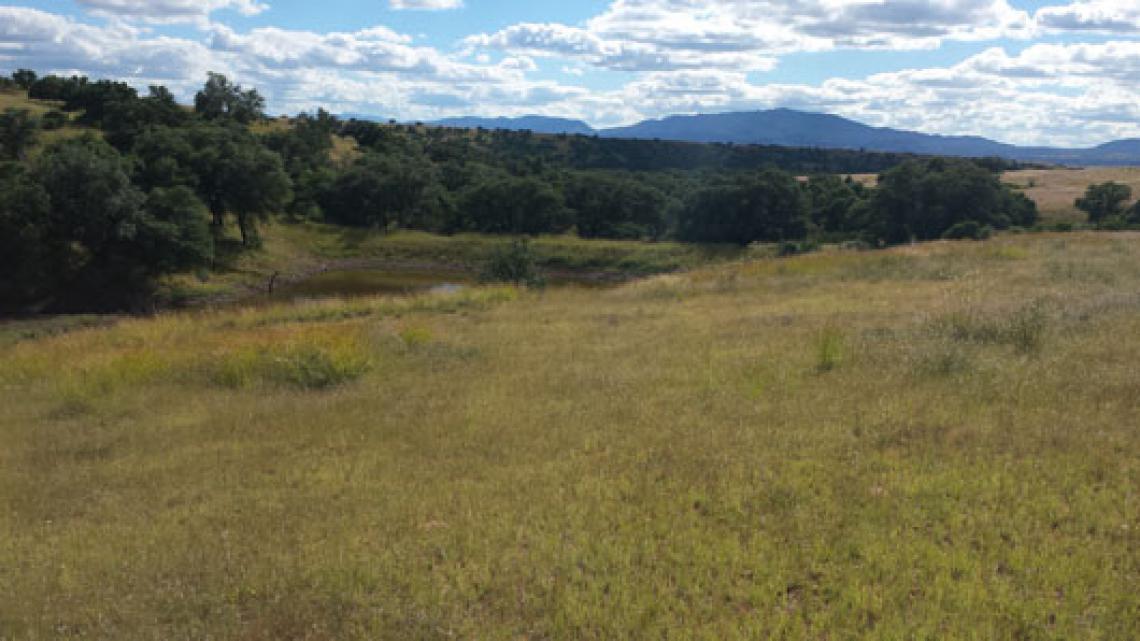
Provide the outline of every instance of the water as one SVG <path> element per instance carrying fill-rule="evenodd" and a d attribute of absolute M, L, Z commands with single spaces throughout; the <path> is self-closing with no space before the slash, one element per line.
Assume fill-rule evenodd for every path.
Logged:
<path fill-rule="evenodd" d="M 380 295 L 402 295 L 431 292 L 452 293 L 479 283 L 473 274 L 461 271 L 432 270 L 416 271 L 400 271 L 369 269 L 328 270 L 299 281 L 278 286 L 271 299 L 278 300 L 342 297 L 360 297 Z M 595 274 L 569 274 L 561 273 L 548 279 L 548 284 L 553 287 L 564 286 L 604 287 L 622 281 L 619 277 Z"/>
<path fill-rule="evenodd" d="M 437 271 L 393 271 L 356 269 L 358 270 L 332 270 L 320 273 L 299 281 L 278 287 L 272 298 L 287 299 L 341 297 L 358 297 L 388 294 L 392 295 L 411 294 L 436 291 L 443 292 L 455 292 L 475 283 L 475 279 L 461 272 Z"/>

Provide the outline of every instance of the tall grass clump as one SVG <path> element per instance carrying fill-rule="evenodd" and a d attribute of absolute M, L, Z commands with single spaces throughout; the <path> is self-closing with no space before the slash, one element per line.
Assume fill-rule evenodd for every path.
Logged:
<path fill-rule="evenodd" d="M 212 358 L 207 368 L 210 381 L 217 385 L 233 389 L 243 389 L 260 385 L 288 387 L 305 390 L 325 390 L 356 380 L 368 372 L 373 366 L 373 358 L 355 340 L 339 345 L 323 345 L 311 343 L 303 343 L 246 348 Z"/>
<path fill-rule="evenodd" d="M 941 331 L 955 341 L 989 344 L 1003 344 L 1013 346 L 1019 353 L 1032 354 L 1039 352 L 1043 346 L 1049 329 L 1050 318 L 1044 301 L 1038 300 L 1025 305 L 1010 314 L 994 316 L 971 311 L 954 313 L 941 319 L 938 324 Z"/>
<path fill-rule="evenodd" d="M 827 327 L 821 331 L 816 340 L 816 358 L 815 371 L 822 374 L 835 370 L 841 365 L 844 359 L 845 345 L 845 335 L 835 327 Z"/>

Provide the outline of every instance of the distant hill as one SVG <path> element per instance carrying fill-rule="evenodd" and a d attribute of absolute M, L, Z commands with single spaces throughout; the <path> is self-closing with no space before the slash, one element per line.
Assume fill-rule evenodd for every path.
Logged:
<path fill-rule="evenodd" d="M 452 118 L 432 123 L 446 127 L 529 130 L 539 133 L 596 134 L 605 138 L 650 139 L 700 143 L 722 143 L 824 148 L 969 157 L 999 157 L 1027 162 L 1091 165 L 1140 165 L 1140 139 L 1116 141 L 1088 149 L 1076 149 L 1014 146 L 977 136 L 948 136 L 869 126 L 840 116 L 787 109 L 775 109 L 765 111 L 673 116 L 617 128 L 595 130 L 582 121 L 534 116 L 519 118 Z"/>
<path fill-rule="evenodd" d="M 472 129 L 481 127 L 487 129 L 528 130 L 538 133 L 551 134 L 594 135 L 595 131 L 591 126 L 584 122 L 576 120 L 538 116 L 525 116 L 516 118 L 489 118 L 469 117 L 449 118 L 429 123 L 437 126 Z"/>
<path fill-rule="evenodd" d="M 995 156 L 1027 162 L 1098 165 L 1140 165 L 1140 139 L 1116 141 L 1088 149 L 1075 149 L 1015 146 L 976 136 L 945 136 L 869 126 L 839 116 L 786 109 L 764 111 L 684 116 L 674 116 L 601 132 L 602 136 L 644 139 L 651 138 L 710 143 L 758 144 L 818 147 L 954 156 L 980 157 Z"/>

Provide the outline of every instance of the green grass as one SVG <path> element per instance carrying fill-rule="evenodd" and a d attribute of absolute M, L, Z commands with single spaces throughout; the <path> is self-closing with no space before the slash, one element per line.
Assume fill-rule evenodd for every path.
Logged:
<path fill-rule="evenodd" d="M 830 251 L 785 259 L 742 260 L 648 279 L 613 289 L 474 289 L 450 295 L 367 299 L 163 315 L 0 343 L 0 639 L 691 639 L 1130 639 L 1140 637 L 1140 369 L 1140 235 L 1015 235 L 981 243 L 936 243 L 871 254 Z M 1111 279 L 1070 278 L 1057 264 L 1116 275 Z"/>

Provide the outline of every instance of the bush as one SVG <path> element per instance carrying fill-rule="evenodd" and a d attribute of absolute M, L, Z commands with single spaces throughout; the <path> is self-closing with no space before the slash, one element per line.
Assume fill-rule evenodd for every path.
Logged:
<path fill-rule="evenodd" d="M 308 344 L 240 351 L 227 355 L 213 362 L 210 368 L 210 381 L 221 386 L 236 389 L 246 388 L 261 383 L 310 390 L 325 390 L 357 379 L 365 374 L 371 367 L 371 361 L 356 350 L 336 350 Z"/>
<path fill-rule="evenodd" d="M 69 117 L 64 112 L 57 110 L 53 110 L 44 114 L 41 118 L 40 125 L 43 130 L 48 131 L 61 129 L 69 123 Z"/>
<path fill-rule="evenodd" d="M 976 221 L 971 220 L 958 223 L 950 227 L 947 231 L 943 233 L 942 238 L 949 240 L 984 240 L 990 238 L 993 232 L 993 228 L 987 225 L 982 225 Z"/>
<path fill-rule="evenodd" d="M 537 263 L 528 239 L 516 239 L 505 245 L 501 245 L 493 250 L 482 272 L 481 279 L 488 282 L 505 282 L 537 287 L 544 285 L 544 280 L 537 270 Z"/>

